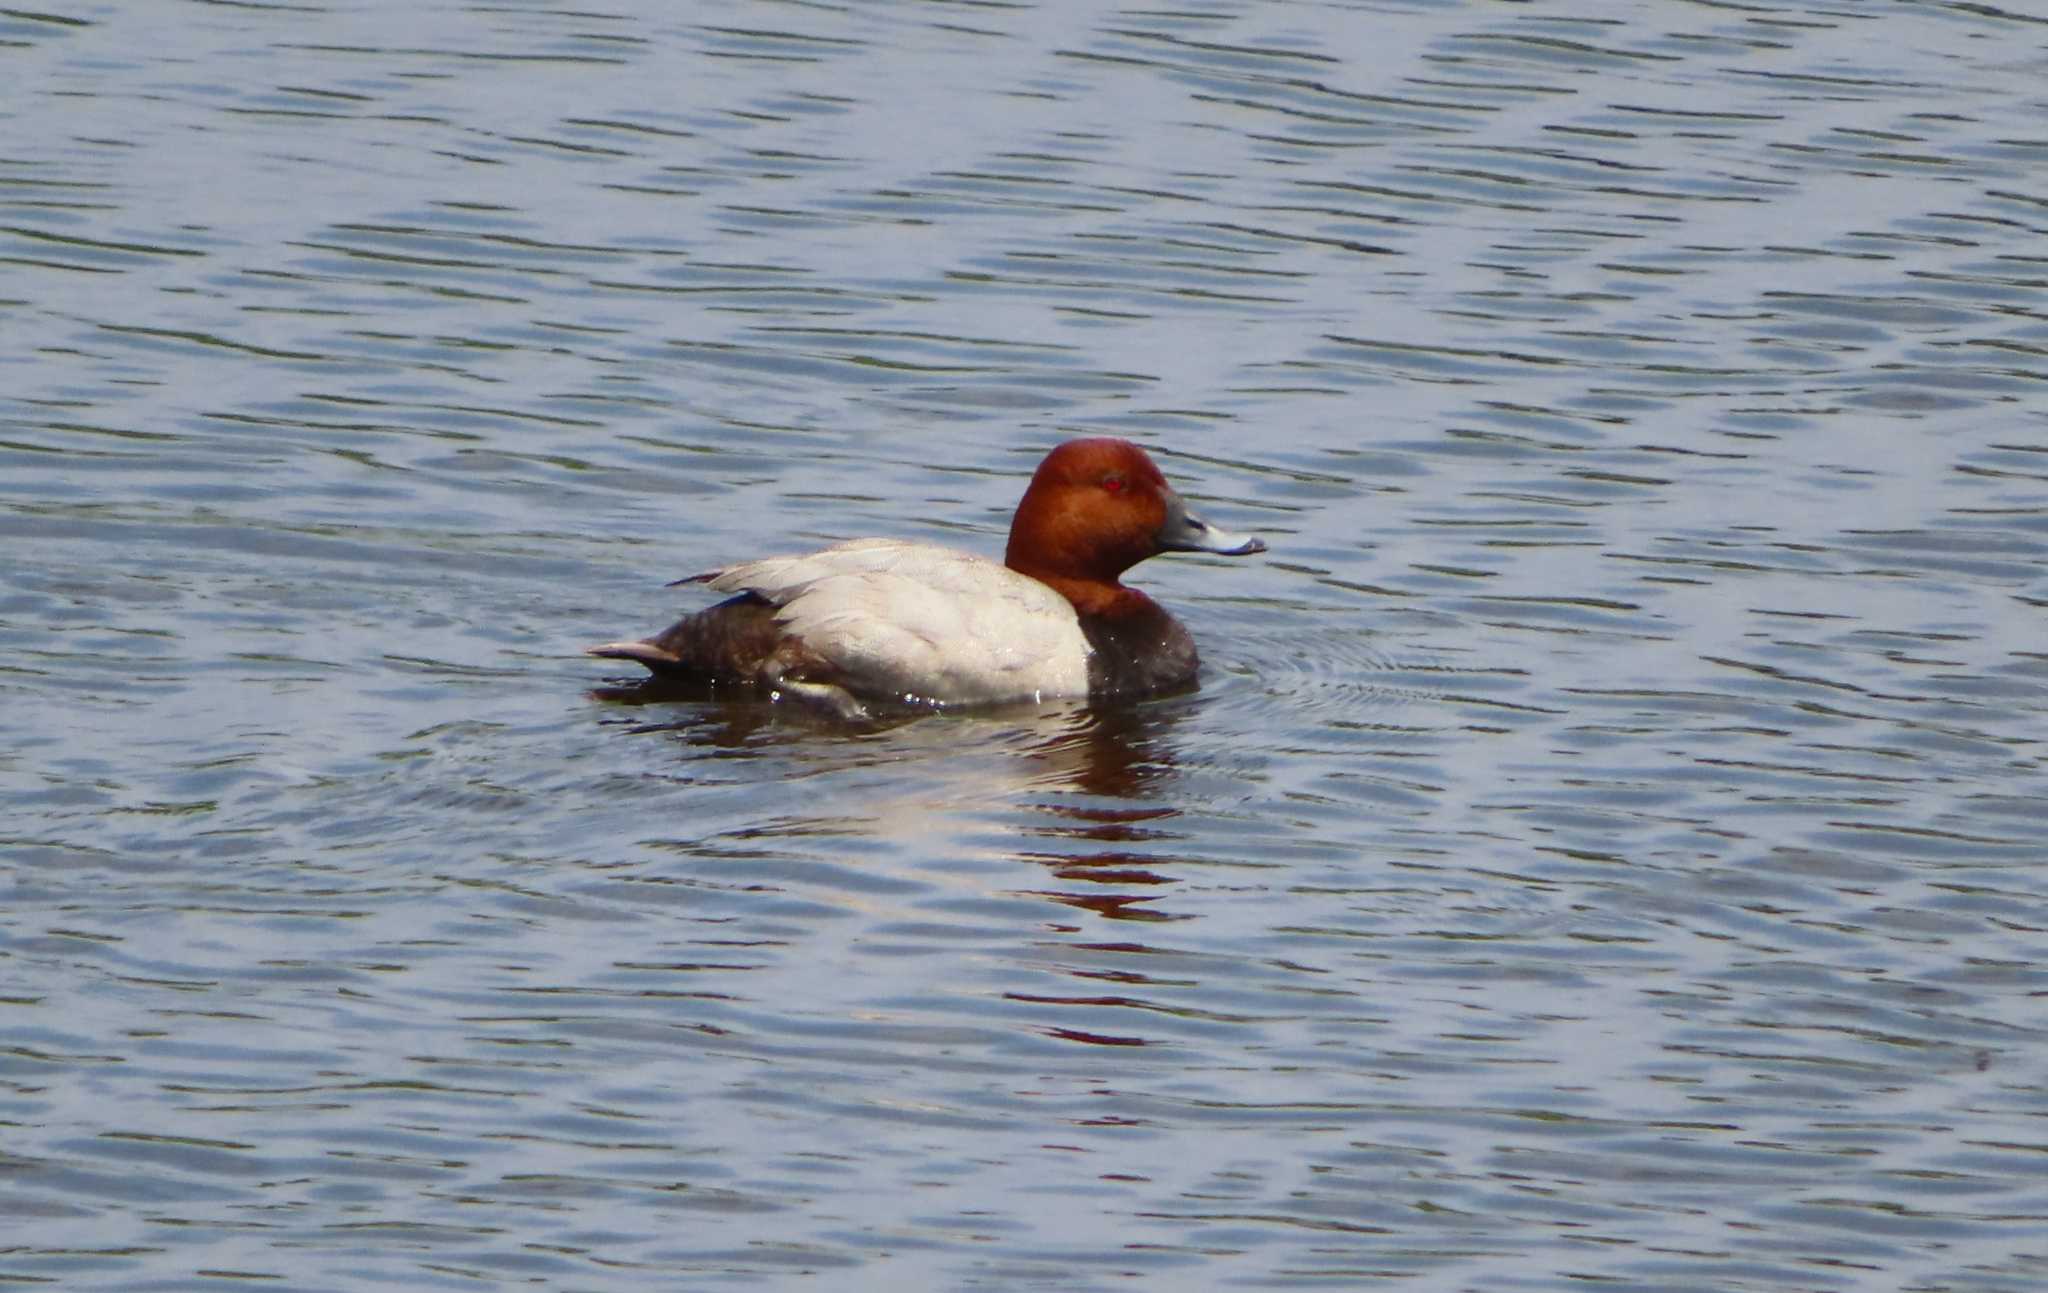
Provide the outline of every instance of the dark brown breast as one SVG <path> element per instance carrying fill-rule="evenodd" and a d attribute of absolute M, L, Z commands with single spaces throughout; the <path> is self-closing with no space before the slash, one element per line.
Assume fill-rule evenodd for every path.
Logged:
<path fill-rule="evenodd" d="M 1149 695 L 1184 688 L 1195 682 L 1200 661 L 1193 639 L 1184 626 L 1148 598 L 1139 597 L 1135 603 L 1126 601 L 1114 615 L 1082 613 L 1078 622 L 1091 648 L 1088 666 L 1091 698 Z"/>

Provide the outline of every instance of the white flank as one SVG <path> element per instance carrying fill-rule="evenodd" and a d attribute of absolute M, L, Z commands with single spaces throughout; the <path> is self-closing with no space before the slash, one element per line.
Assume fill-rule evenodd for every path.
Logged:
<path fill-rule="evenodd" d="M 753 592 L 778 607 L 777 620 L 845 674 L 848 688 L 861 695 L 898 695 L 949 704 L 977 704 L 1033 698 L 1055 699 L 1086 696 L 1088 646 L 1070 602 L 1046 586 L 985 558 L 930 544 L 889 539 L 861 539 L 804 555 L 765 558 L 720 569 L 704 582 L 725 593 Z"/>

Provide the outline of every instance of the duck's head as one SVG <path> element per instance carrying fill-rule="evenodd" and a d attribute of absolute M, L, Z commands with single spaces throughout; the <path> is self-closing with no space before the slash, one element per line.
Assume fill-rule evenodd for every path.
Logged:
<path fill-rule="evenodd" d="M 1114 591 L 1124 570 L 1162 552 L 1185 551 L 1244 556 L 1267 549 L 1262 539 L 1225 532 L 1192 514 L 1144 450 L 1126 440 L 1105 437 L 1071 440 L 1054 449 L 1040 464 L 1013 518 L 1005 560 L 1009 567 L 1075 595 L 1069 584 L 1096 584 Z"/>

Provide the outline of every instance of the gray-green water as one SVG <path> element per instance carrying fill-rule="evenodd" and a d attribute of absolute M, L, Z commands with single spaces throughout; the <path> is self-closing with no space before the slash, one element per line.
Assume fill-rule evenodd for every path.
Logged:
<path fill-rule="evenodd" d="M 2024 5 L 1234 3 L 1156 9 L 1084 4 L 120 5 L 0 13 L 0 414 L 0 1283 L 82 1289 L 1225 1288 L 2034 1290 L 2048 1269 L 2043 722 L 2048 716 L 2048 23 Z M 1030 466 L 1064 436 L 1135 437 L 1215 519 L 1272 541 L 1265 559 L 1162 559 L 1139 572 L 1204 645 L 1199 693 L 1112 712 L 1053 707 L 844 734 L 760 706 L 602 704 L 582 644 L 661 626 L 694 597 L 663 582 L 727 560 L 873 532 L 994 550 Z"/>

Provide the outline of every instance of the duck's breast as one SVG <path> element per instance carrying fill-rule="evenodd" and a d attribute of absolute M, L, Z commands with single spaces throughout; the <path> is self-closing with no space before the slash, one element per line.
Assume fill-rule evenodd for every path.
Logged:
<path fill-rule="evenodd" d="M 960 704 L 1086 696 L 1089 685 L 1089 645 L 1070 602 L 1046 585 L 984 558 L 931 544 L 868 538 L 812 553 L 737 564 L 702 578 L 720 592 L 751 592 L 777 606 L 776 618 L 833 677 L 819 677 L 865 698 L 921 700 Z"/>

